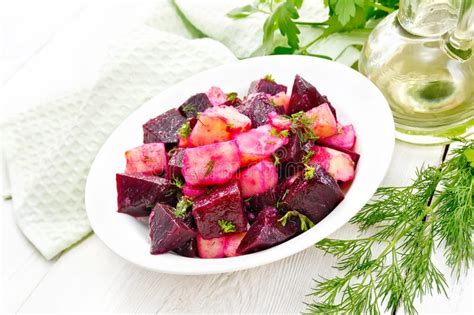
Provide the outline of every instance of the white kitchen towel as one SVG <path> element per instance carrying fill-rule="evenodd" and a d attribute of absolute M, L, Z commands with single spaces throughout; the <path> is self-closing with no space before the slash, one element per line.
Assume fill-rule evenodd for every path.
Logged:
<path fill-rule="evenodd" d="M 89 168 L 99 148 L 116 126 L 135 109 L 165 88 L 198 72 L 235 60 L 236 56 L 247 57 L 260 47 L 264 16 L 255 16 L 248 19 L 238 20 L 229 19 L 224 15 L 229 9 L 246 4 L 247 1 L 233 0 L 228 2 L 219 0 L 177 0 L 178 11 L 171 0 L 156 0 L 153 8 L 140 25 L 114 45 L 100 75 L 93 88 L 80 90 L 40 105 L 2 125 L 2 143 L 7 163 L 14 209 L 18 225 L 26 236 L 46 258 L 50 259 L 80 240 L 91 231 L 84 207 L 84 187 Z M 333 42 L 323 47 L 331 57 L 341 54 L 342 46 L 355 41 L 351 37 L 344 37 L 343 45 Z M 311 13 L 311 19 L 325 20 L 327 9 L 317 3 L 303 12 Z M 310 29 L 303 35 L 310 39 L 321 30 Z M 357 51 L 343 60 L 349 65 L 357 56 Z M 206 36 L 213 38 L 197 38 Z"/>
<path fill-rule="evenodd" d="M 127 36 L 112 52 L 101 76 L 92 91 L 80 91 L 40 106 L 7 123 L 4 127 L 5 134 L 4 145 L 9 172 L 16 219 L 21 230 L 46 258 L 50 259 L 88 234 L 90 229 L 84 207 L 84 187 L 89 167 L 101 145 L 118 124 L 132 111 L 165 88 L 196 73 L 236 59 L 228 49 L 218 42 L 210 39 L 189 39 L 160 31 L 144 25 Z"/>

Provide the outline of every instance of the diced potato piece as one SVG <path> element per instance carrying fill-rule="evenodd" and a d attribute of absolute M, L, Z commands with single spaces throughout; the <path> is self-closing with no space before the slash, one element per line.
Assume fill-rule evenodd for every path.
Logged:
<path fill-rule="evenodd" d="M 321 139 L 329 137 L 337 134 L 338 129 L 337 128 L 337 123 L 335 118 L 328 104 L 326 103 L 307 111 L 306 115 L 312 123 L 311 127 L 314 133 L 317 137 Z"/>
<path fill-rule="evenodd" d="M 216 185 L 225 183 L 231 180 L 240 166 L 240 160 L 239 151 L 235 141 L 228 141 L 192 148 L 186 148 L 183 158 L 183 162 L 182 173 L 187 184 L 194 185 Z"/>
<path fill-rule="evenodd" d="M 317 146 L 313 146 L 312 149 L 315 153 L 311 159 L 309 164 L 319 164 L 323 168 L 335 179 L 339 181 L 345 182 L 349 181 L 353 179 L 355 174 L 355 164 L 351 157 L 347 154 L 330 148 Z"/>
<path fill-rule="evenodd" d="M 270 159 L 266 159 L 261 161 L 256 164 L 250 166 L 242 171 L 239 177 L 239 182 L 241 193 L 243 198 L 246 198 L 265 193 L 266 192 L 276 186 L 278 179 L 278 175 L 277 170 L 275 166 Z"/>
<path fill-rule="evenodd" d="M 158 174 L 166 170 L 167 164 L 167 156 L 164 144 L 162 143 L 148 143 L 132 149 L 125 152 L 126 162 L 126 174 L 140 174 L 149 175 Z"/>
<path fill-rule="evenodd" d="M 217 106 L 208 109 L 199 116 L 198 120 L 191 133 L 188 139 L 188 146 L 194 147 L 231 140 L 234 135 L 249 130 L 251 127 L 251 122 L 248 117 L 238 112 L 234 107 L 228 106 Z"/>
<path fill-rule="evenodd" d="M 239 135 L 237 135 L 235 139 L 240 153 L 240 161 L 242 166 L 248 165 L 252 163 L 260 161 L 272 155 L 277 150 L 288 142 L 288 139 L 279 135 L 275 135 L 272 132 L 272 127 L 268 124 L 267 124 Z"/>

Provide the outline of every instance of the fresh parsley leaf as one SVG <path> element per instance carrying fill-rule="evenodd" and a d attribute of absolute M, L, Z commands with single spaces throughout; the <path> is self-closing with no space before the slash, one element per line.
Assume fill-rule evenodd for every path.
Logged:
<path fill-rule="evenodd" d="M 299 18 L 297 7 L 293 0 L 286 0 L 277 6 L 277 7 L 273 12 L 266 20 L 264 24 L 264 30 L 263 43 L 267 51 L 273 46 L 274 32 L 278 29 L 283 36 L 286 36 L 289 46 L 295 49 L 299 48 L 299 40 L 298 36 L 300 33 L 298 26 L 292 21 Z"/>
<path fill-rule="evenodd" d="M 354 17 L 356 12 L 356 5 L 355 0 L 334 0 L 330 2 L 335 4 L 334 9 L 339 21 L 342 25 L 344 25 L 350 21 L 351 17 Z"/>
<path fill-rule="evenodd" d="M 218 220 L 218 224 L 221 229 L 222 232 L 225 233 L 232 233 L 236 231 L 236 226 L 231 221 L 223 220 Z"/>

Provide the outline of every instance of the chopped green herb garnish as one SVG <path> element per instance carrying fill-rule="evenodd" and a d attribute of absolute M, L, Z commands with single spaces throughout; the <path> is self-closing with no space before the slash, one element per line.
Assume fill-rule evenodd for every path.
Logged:
<path fill-rule="evenodd" d="M 218 224 L 220 227 L 222 232 L 225 233 L 231 233 L 236 231 L 236 227 L 235 226 L 231 221 L 223 220 L 218 220 Z"/>
<path fill-rule="evenodd" d="M 211 160 L 207 163 L 206 168 L 205 177 L 209 176 L 211 173 L 215 165 L 215 161 L 214 160 Z"/>
<path fill-rule="evenodd" d="M 277 129 L 273 127 L 271 130 L 271 135 L 277 137 L 277 136 L 280 137 L 287 138 L 289 135 L 289 131 L 287 130 L 283 130 L 279 132 L 278 131 Z"/>
<path fill-rule="evenodd" d="M 338 135 L 342 134 L 342 127 L 338 126 L 337 129 L 337 134 L 340 134 Z"/>
<path fill-rule="evenodd" d="M 172 185 L 176 186 L 176 187 L 181 189 L 183 187 L 184 183 L 184 181 L 179 177 L 177 177 L 173 176 L 172 181 Z"/>
<path fill-rule="evenodd" d="M 238 95 L 236 92 L 233 92 L 226 94 L 227 101 L 232 102 L 233 102 L 237 99 Z"/>
<path fill-rule="evenodd" d="M 186 113 L 193 116 L 196 114 L 196 107 L 194 105 L 190 104 L 187 104 L 183 106 L 182 110 Z"/>
<path fill-rule="evenodd" d="M 186 197 L 182 197 L 177 204 L 175 209 L 174 210 L 174 214 L 177 216 L 175 217 L 184 218 L 187 213 L 188 208 L 192 205 L 192 201 L 191 199 Z"/>
<path fill-rule="evenodd" d="M 279 209 L 280 209 L 280 207 L 282 200 L 284 200 L 287 195 L 289 191 L 289 189 L 286 189 L 282 196 L 281 197 L 276 203 L 276 208 Z"/>
<path fill-rule="evenodd" d="M 304 174 L 304 179 L 306 180 L 310 180 L 314 178 L 315 174 L 316 168 L 311 166 L 306 165 L 305 167 Z"/>
<path fill-rule="evenodd" d="M 186 121 L 181 127 L 179 131 L 180 137 L 184 139 L 186 139 L 190 135 L 192 130 L 189 121 Z"/>
<path fill-rule="evenodd" d="M 285 226 L 289 218 L 294 216 L 299 217 L 300 221 L 300 227 L 301 231 L 305 231 L 314 226 L 314 223 L 306 216 L 297 211 L 288 211 L 283 217 L 278 220 L 283 226 Z"/>
<path fill-rule="evenodd" d="M 274 159 L 274 165 L 277 166 L 281 164 L 280 162 L 280 158 L 279 158 L 278 154 L 274 154 L 272 155 Z"/>
<path fill-rule="evenodd" d="M 289 131 L 287 130 L 283 130 L 278 134 L 282 137 L 287 138 L 289 135 Z"/>
<path fill-rule="evenodd" d="M 313 120 L 307 116 L 305 112 L 301 111 L 290 115 L 292 116 L 283 115 L 283 117 L 291 121 L 291 129 L 298 137 L 302 145 L 310 140 L 317 140 L 318 138 L 314 133 L 312 128 Z"/>
<path fill-rule="evenodd" d="M 314 151 L 310 149 L 305 155 L 302 160 L 303 164 L 305 164 L 309 163 L 310 159 L 314 156 L 315 152 Z"/>
<path fill-rule="evenodd" d="M 275 82 L 275 81 L 272 76 L 271 74 L 266 74 L 263 79 L 263 80 L 271 82 Z"/>

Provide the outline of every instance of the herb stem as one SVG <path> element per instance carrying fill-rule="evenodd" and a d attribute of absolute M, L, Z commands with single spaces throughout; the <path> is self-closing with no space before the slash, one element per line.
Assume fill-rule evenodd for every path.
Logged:
<path fill-rule="evenodd" d="M 305 55 L 307 55 L 308 54 L 307 49 L 316 43 L 321 39 L 323 38 L 323 35 L 321 34 L 304 46 L 300 48 L 300 52 Z"/>
<path fill-rule="evenodd" d="M 298 21 L 294 21 L 294 23 L 298 25 L 302 25 L 318 27 L 324 27 L 328 25 L 324 22 L 310 22 Z"/>
<path fill-rule="evenodd" d="M 395 11 L 394 10 L 394 9 L 387 7 L 375 1 L 373 2 L 373 6 L 379 10 L 383 11 L 389 14 Z"/>

